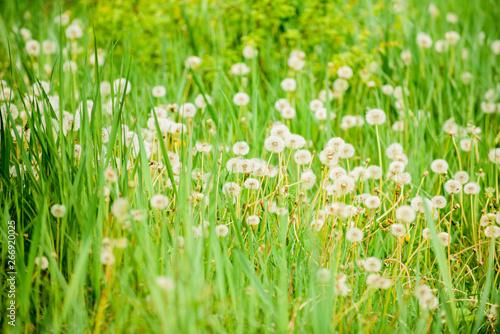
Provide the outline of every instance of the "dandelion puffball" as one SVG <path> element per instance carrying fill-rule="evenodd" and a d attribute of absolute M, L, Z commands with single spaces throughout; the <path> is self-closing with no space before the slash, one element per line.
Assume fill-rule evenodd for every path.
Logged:
<path fill-rule="evenodd" d="M 365 260 L 364 259 L 363 265 L 365 269 L 369 272 L 377 272 L 381 270 L 382 266 L 382 262 L 377 258 L 373 257 L 370 257 Z"/>
<path fill-rule="evenodd" d="M 397 223 L 391 225 L 391 232 L 397 237 L 403 238 L 406 234 L 406 229 L 403 224 Z"/>
<path fill-rule="evenodd" d="M 380 125 L 386 122 L 386 115 L 384 111 L 380 109 L 371 109 L 367 112 L 366 116 L 366 120 L 368 124 L 373 125 Z"/>
<path fill-rule="evenodd" d="M 248 154 L 249 150 L 249 145 L 245 142 L 238 142 L 234 144 L 232 150 L 233 148 L 233 153 L 240 156 L 244 156 L 244 155 Z"/>
<path fill-rule="evenodd" d="M 361 242 L 363 239 L 363 233 L 359 228 L 353 227 L 347 231 L 346 236 L 347 240 L 351 242 Z"/>
<path fill-rule="evenodd" d="M 152 88 L 152 96 L 156 98 L 160 98 L 165 96 L 166 94 L 166 88 L 163 86 L 156 86 Z"/>
<path fill-rule="evenodd" d="M 291 92 L 296 90 L 296 83 L 295 79 L 291 78 L 286 78 L 281 82 L 281 86 L 283 90 L 287 92 Z"/>
<path fill-rule="evenodd" d="M 400 221 L 407 223 L 411 223 L 415 220 L 416 214 L 412 207 L 411 207 L 407 205 L 401 205 L 396 211 L 396 218 L 399 222 Z"/>
<path fill-rule="evenodd" d="M 217 225 L 215 228 L 215 230 L 217 237 L 222 238 L 220 237 L 224 237 L 228 235 L 229 229 L 226 225 L 222 224 L 221 225 Z"/>
<path fill-rule="evenodd" d="M 66 208 L 64 205 L 60 204 L 56 204 L 51 207 L 51 212 L 54 217 L 58 218 L 62 218 L 66 213 Z"/>
<path fill-rule="evenodd" d="M 257 226 L 259 224 L 260 220 L 260 218 L 259 217 L 255 215 L 250 215 L 252 216 L 247 217 L 246 221 L 248 225 L 253 226 Z"/>
<path fill-rule="evenodd" d="M 244 106 L 248 104 L 250 100 L 249 95 L 243 92 L 237 92 L 233 97 L 233 103 L 238 106 Z"/>
<path fill-rule="evenodd" d="M 272 135 L 264 141 L 264 145 L 266 150 L 274 153 L 279 153 L 283 151 L 285 147 L 285 143 L 284 143 L 283 139 L 277 136 Z"/>
<path fill-rule="evenodd" d="M 169 202 L 167 197 L 165 195 L 161 194 L 155 194 L 151 199 L 151 206 L 155 209 L 163 210 L 164 209 L 167 207 Z"/>

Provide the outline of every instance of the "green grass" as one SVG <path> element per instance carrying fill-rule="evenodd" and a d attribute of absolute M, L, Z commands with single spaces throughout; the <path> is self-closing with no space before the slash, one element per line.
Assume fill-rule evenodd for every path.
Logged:
<path fill-rule="evenodd" d="M 106 2 L 72 3 L 66 8 L 57 3 L 10 1 L 0 5 L 0 91 L 11 87 L 15 98 L 3 102 L 0 133 L 1 225 L 0 247 L 3 269 L 8 265 L 8 220 L 16 221 L 16 327 L 10 326 L 4 315 L 0 321 L 1 332 L 108 333 L 251 333 L 256 332 L 341 333 L 490 333 L 499 331 L 498 315 L 500 272 L 498 240 L 485 236 L 486 224 L 492 230 L 499 227 L 499 164 L 488 153 L 500 146 L 499 55 L 493 54 L 493 42 L 500 39 L 500 10 L 494 1 L 436 1 L 441 16 L 432 18 L 428 2 L 408 1 L 399 13 L 393 1 L 300 2 L 169 2 L 163 5 L 144 0 L 129 10 L 127 1 L 108 9 Z M 338 165 L 350 173 L 356 188 L 346 194 L 328 194 L 329 167 L 320 163 L 320 154 L 332 137 L 340 137 L 355 148 L 353 157 L 339 159 Z M 297 165 L 291 147 L 275 154 L 265 150 L 265 141 L 279 122 L 286 125 L 291 133 L 303 136 L 313 157 L 311 164 Z M 276 177 L 230 172 L 225 164 L 235 156 L 231 147 L 240 140 L 249 143 L 248 159 L 262 159 L 261 167 L 274 166 Z M 354 69 L 346 91 L 325 97 L 326 120 L 318 120 L 308 104 L 326 89 L 334 90 L 338 67 L 346 65 Z M 422 203 L 413 221 L 397 221 L 396 210 L 416 197 L 430 198 L 442 194 L 448 203 L 442 209 Z M 391 143 L 400 143 L 408 160 L 404 170 L 412 180 L 404 183 L 400 174 L 392 179 L 386 174 L 392 161 L 385 152 Z M 444 184 L 462 170 L 481 187 L 478 194 L 449 194 Z M 83 37 L 70 41 L 55 19 L 67 9 L 72 20 L 81 19 Z M 198 109 L 192 119 L 168 110 L 169 103 L 193 103 L 199 94 L 212 103 Z M 383 261 L 377 274 L 391 283 L 389 287 L 374 286 L 362 262 L 371 256 Z M 30 56 L 24 46 L 28 40 L 56 42 L 56 53 Z M 325 208 L 334 202 L 365 209 L 347 217 L 338 211 L 323 218 Z M 177 134 L 164 132 L 165 117 L 151 113 L 152 107 L 162 107 L 172 122 L 185 124 Z M 440 54 L 433 45 L 450 31 L 458 31 L 460 40 Z M 279 98 L 286 98 L 297 112 L 293 119 L 284 119 L 274 106 Z M 293 49 L 305 51 L 304 69 L 292 70 L 286 63 Z M 59 130 L 65 125 L 58 109 L 80 117 L 80 129 Z M 383 109 L 388 119 L 376 127 L 364 120 L 368 110 Z M 369 166 L 383 166 L 382 178 L 363 180 L 358 173 Z M 3 316 L 9 302 L 7 272 L 2 272 L 1 304 Z M 403 86 L 409 91 L 399 98 L 382 93 L 382 85 Z M 379 197 L 381 204 L 377 209 L 367 209 L 359 195 L 368 193 Z M 428 33 L 434 41 L 432 48 L 422 49 L 416 44 L 417 33 Z M 250 70 L 244 77 L 230 74 L 231 64 L 244 61 Z M 445 159 L 449 166 L 446 174 L 438 174 L 430 169 L 435 159 Z M 234 199 L 222 190 L 227 182 L 238 182 L 242 190 Z M 350 242 L 346 236 L 352 224 L 363 231 L 362 242 Z M 168 206 L 155 210 L 150 199 L 157 194 L 168 196 Z M 113 87 L 113 81 L 124 77 L 132 86 L 128 94 Z M 295 78 L 297 90 L 287 93 L 279 86 L 284 78 Z M 232 102 L 236 92 L 247 92 L 250 103 L 240 107 Z M 497 111 L 485 113 L 481 105 L 488 90 Z M 309 190 L 301 175 L 310 168 L 318 178 Z M 260 52 L 254 59 L 244 59 L 242 49 L 250 44 Z M 364 121 L 362 125 L 344 128 L 345 116 L 356 116 Z M 32 98 L 33 88 L 41 81 L 50 83 L 50 89 Z M 190 69 L 184 64 L 188 56 L 200 56 L 201 66 Z M 404 237 L 396 237 L 390 230 L 398 222 L 407 228 Z M 99 48 L 106 57 L 97 67 L 89 63 L 89 57 L 98 55 Z M 59 219 L 51 212 L 54 204 L 63 204 L 67 211 Z M 210 153 L 194 152 L 197 142 L 212 144 Z M 452 118 L 459 130 L 452 136 L 443 130 Z M 259 190 L 245 189 L 247 178 L 259 179 Z M 428 285 L 432 291 L 419 300 L 417 286 Z M 164 85 L 166 96 L 153 97 L 153 86 Z M 405 64 L 400 56 L 404 49 L 412 53 L 411 64 Z M 217 237 L 217 225 L 227 225 L 228 236 Z M 125 126 L 136 135 L 136 144 L 129 145 Z M 111 82 L 111 94 L 102 94 L 100 87 L 103 82 Z M 473 139 L 470 152 L 460 148 L 463 139 Z M 120 198 L 127 202 L 123 218 L 116 206 Z M 445 19 L 449 11 L 459 15 L 455 25 Z M 246 218 L 259 215 L 259 225 L 250 227 Z M 441 233 L 449 233 L 452 242 L 443 246 Z M 268 205 L 272 202 L 286 211 L 279 215 Z M 23 39 L 20 28 L 30 29 L 32 38 Z M 78 65 L 74 70 L 63 70 L 70 59 Z M 318 232 L 311 224 L 320 218 L 324 224 Z M 118 180 L 110 182 L 105 173 L 115 171 Z M 469 84 L 461 79 L 466 71 L 473 76 Z M 94 101 L 90 116 L 87 111 L 86 100 Z M 110 115 L 106 104 L 117 98 Z M 142 210 L 141 218 L 134 221 L 135 210 Z M 106 127 L 109 141 L 101 133 Z M 29 18 L 23 13 L 32 6 Z M 472 126 L 482 131 L 473 135 Z M 392 128 L 396 122 L 404 131 Z M 112 254 L 113 262 L 102 257 Z M 177 153 L 180 167 L 171 152 Z"/>

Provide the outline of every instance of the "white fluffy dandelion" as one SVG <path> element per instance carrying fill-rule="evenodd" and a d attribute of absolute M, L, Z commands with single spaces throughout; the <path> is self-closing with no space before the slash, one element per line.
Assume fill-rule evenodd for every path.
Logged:
<path fill-rule="evenodd" d="M 386 115 L 384 111 L 380 109 L 372 109 L 367 112 L 366 116 L 366 120 L 368 124 L 373 125 L 380 125 L 386 122 Z"/>

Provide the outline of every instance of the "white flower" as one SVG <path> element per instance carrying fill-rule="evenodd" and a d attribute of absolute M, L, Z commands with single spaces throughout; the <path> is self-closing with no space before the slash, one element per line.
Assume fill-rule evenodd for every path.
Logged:
<path fill-rule="evenodd" d="M 394 144 L 389 145 L 386 150 L 386 156 L 391 159 L 393 159 L 398 156 L 398 155 L 403 154 L 403 148 L 401 144 L 397 143 L 392 143 Z"/>
<path fill-rule="evenodd" d="M 397 223 L 391 225 L 391 232 L 397 237 L 404 237 L 406 233 L 406 229 L 403 224 Z"/>
<path fill-rule="evenodd" d="M 36 57 L 38 57 L 40 53 L 40 44 L 38 41 L 34 40 L 31 40 L 27 42 L 25 47 L 28 55 Z"/>
<path fill-rule="evenodd" d="M 366 116 L 366 120 L 368 124 L 373 125 L 380 125 L 386 122 L 386 115 L 384 111 L 380 109 L 372 109 L 367 112 Z"/>
<path fill-rule="evenodd" d="M 461 150 L 466 152 L 470 152 L 472 144 L 472 140 L 469 138 L 465 138 L 460 141 L 460 146 Z"/>
<path fill-rule="evenodd" d="M 382 170 L 379 166 L 371 165 L 366 168 L 365 176 L 370 179 L 380 179 L 382 176 Z"/>
<path fill-rule="evenodd" d="M 81 27 L 77 24 L 75 24 L 73 23 L 67 27 L 65 32 L 67 37 L 68 38 L 72 40 L 80 38 L 83 36 L 83 31 Z"/>
<path fill-rule="evenodd" d="M 486 237 L 493 238 L 495 239 L 500 237 L 500 227 L 492 225 L 487 227 L 486 227 L 484 231 Z"/>
<path fill-rule="evenodd" d="M 51 212 L 54 217 L 58 218 L 62 218 L 66 213 L 66 208 L 64 205 L 60 204 L 56 204 L 51 207 Z"/>
<path fill-rule="evenodd" d="M 210 153 L 212 150 L 212 145 L 211 145 L 208 143 L 197 142 L 195 145 L 196 150 L 201 153 Z"/>
<path fill-rule="evenodd" d="M 349 87 L 349 82 L 348 84 L 347 80 L 341 78 L 337 78 L 333 83 L 333 87 L 335 92 L 342 92 L 346 91 Z M 332 97 L 334 97 L 339 96 L 335 94 L 334 93 Z"/>
<path fill-rule="evenodd" d="M 500 148 L 497 148 L 490 150 L 488 156 L 489 160 L 494 163 L 499 164 L 500 164 Z"/>
<path fill-rule="evenodd" d="M 231 73 L 234 75 L 239 75 L 243 76 L 248 74 L 251 71 L 245 63 L 237 63 L 231 66 Z"/>
<path fill-rule="evenodd" d="M 223 188 L 223 192 L 226 196 L 235 197 L 239 196 L 241 189 L 241 188 L 237 183 L 231 182 L 227 182 L 229 183 L 224 184 Z"/>
<path fill-rule="evenodd" d="M 464 187 L 464 193 L 468 195 L 475 195 L 479 193 L 481 188 L 480 187 L 477 182 L 468 182 Z"/>
<path fill-rule="evenodd" d="M 394 90 L 393 86 L 392 86 L 388 84 L 387 85 L 383 85 L 381 89 L 383 94 L 388 96 L 392 95 L 392 94 Z"/>
<path fill-rule="evenodd" d="M 316 182 L 317 178 L 315 174 L 311 171 L 306 171 L 301 174 L 301 178 L 300 180 L 302 184 L 304 189 L 308 190 L 312 188 Z"/>
<path fill-rule="evenodd" d="M 324 105 L 322 101 L 318 99 L 315 99 L 310 102 L 309 106 L 311 110 L 311 111 L 315 111 L 319 109 L 319 108 L 323 108 Z"/>
<path fill-rule="evenodd" d="M 401 52 L 400 56 L 404 64 L 407 65 L 411 64 L 412 56 L 411 52 L 409 50 L 405 50 Z"/>
<path fill-rule="evenodd" d="M 105 180 L 111 183 L 113 183 L 117 181 L 118 180 L 118 176 L 116 172 L 110 167 L 109 167 L 105 170 L 104 175 Z"/>
<path fill-rule="evenodd" d="M 342 138 L 338 137 L 333 137 L 335 138 L 331 138 L 327 143 L 328 146 L 332 148 L 337 152 L 338 152 L 345 146 L 345 142 Z"/>
<path fill-rule="evenodd" d="M 381 270 L 382 266 L 382 262 L 377 258 L 373 257 L 370 257 L 365 260 L 364 259 L 363 265 L 368 272 L 377 272 Z"/>
<path fill-rule="evenodd" d="M 355 190 L 355 185 L 354 181 L 351 177 L 347 176 L 342 176 L 334 180 L 333 187 L 334 191 L 338 194 L 346 194 L 350 193 Z"/>
<path fill-rule="evenodd" d="M 464 72 L 463 74 L 462 72 L 461 78 L 462 82 L 467 85 L 468 84 L 472 81 L 473 77 L 473 75 L 469 72 Z"/>
<path fill-rule="evenodd" d="M 287 92 L 291 92 L 296 90 L 296 83 L 295 79 L 291 78 L 286 78 L 281 82 L 281 86 L 283 90 Z"/>
<path fill-rule="evenodd" d="M 187 58 L 185 62 L 185 66 L 190 69 L 195 69 L 201 66 L 201 60 L 199 57 L 195 56 L 191 56 Z"/>
<path fill-rule="evenodd" d="M 205 108 L 207 107 L 207 103 L 210 104 L 212 104 L 212 100 L 210 96 L 206 94 L 205 95 L 199 94 L 195 99 L 195 105 L 199 108 Z"/>
<path fill-rule="evenodd" d="M 450 194 L 455 194 L 460 192 L 461 190 L 461 184 L 459 181 L 453 180 L 449 180 L 445 183 L 444 187 L 447 193 L 448 192 Z"/>
<path fill-rule="evenodd" d="M 152 96 L 156 98 L 160 98 L 165 96 L 166 94 L 166 88 L 163 86 L 156 86 L 152 88 Z"/>
<path fill-rule="evenodd" d="M 196 114 L 196 107 L 194 104 L 190 103 L 186 103 L 182 105 L 181 105 L 179 109 L 179 111 L 180 115 L 184 118 L 193 118 Z"/>
<path fill-rule="evenodd" d="M 458 22 L 458 16 L 454 13 L 450 12 L 448 13 L 447 13 L 446 17 L 446 21 L 450 23 L 454 24 Z"/>
<path fill-rule="evenodd" d="M 403 173 L 405 168 L 405 164 L 399 161 L 394 161 L 390 163 L 389 167 L 389 171 L 395 174 L 399 174 Z"/>
<path fill-rule="evenodd" d="M 312 155 L 310 151 L 306 150 L 297 150 L 299 151 L 295 152 L 294 157 L 295 162 L 299 165 L 303 165 L 308 164 L 312 161 Z"/>
<path fill-rule="evenodd" d="M 255 215 L 250 215 L 252 216 L 247 217 L 246 221 L 248 225 L 252 226 L 256 226 L 260 223 L 260 219 L 259 217 Z"/>
<path fill-rule="evenodd" d="M 410 94 L 410 93 L 407 87 L 398 86 L 394 89 L 393 95 L 397 100 L 401 100 L 406 96 L 407 98 Z"/>
<path fill-rule="evenodd" d="M 335 180 L 339 178 L 347 175 L 347 173 L 345 169 L 339 166 L 335 167 L 334 167 L 330 170 L 329 175 L 330 179 Z"/>
<path fill-rule="evenodd" d="M 379 207 L 381 203 L 380 198 L 377 196 L 368 196 L 364 201 L 365 206 L 369 209 L 375 209 Z"/>
<path fill-rule="evenodd" d="M 350 79 L 353 75 L 353 70 L 348 66 L 341 66 L 337 71 L 337 75 L 341 78 L 346 79 Z"/>
<path fill-rule="evenodd" d="M 496 40 L 491 43 L 491 48 L 492 52 L 496 55 L 500 54 L 500 40 Z"/>
<path fill-rule="evenodd" d="M 37 257 L 36 256 L 34 264 L 38 266 L 43 270 L 47 269 L 49 265 L 49 261 L 48 260 L 45 256 L 40 256 L 42 257 Z"/>
<path fill-rule="evenodd" d="M 305 65 L 305 60 L 304 62 L 305 54 L 302 52 L 295 52 L 294 54 L 293 50 L 287 62 L 288 66 L 293 69 L 297 71 L 299 71 L 303 69 Z"/>
<path fill-rule="evenodd" d="M 327 118 L 327 109 L 323 107 L 319 108 L 315 111 L 315 118 L 320 121 L 326 120 Z"/>
<path fill-rule="evenodd" d="M 354 156 L 355 151 L 354 146 L 348 143 L 346 143 L 342 149 L 340 151 L 339 156 L 344 159 L 351 158 Z"/>
<path fill-rule="evenodd" d="M 460 35 L 456 32 L 455 31 L 445 32 L 445 37 L 446 41 L 450 43 L 451 45 L 455 45 L 460 39 Z"/>
<path fill-rule="evenodd" d="M 454 174 L 456 175 L 453 176 L 454 180 L 456 180 L 463 184 L 467 183 L 469 179 L 469 176 L 467 172 L 463 171 L 460 171 Z"/>
<path fill-rule="evenodd" d="M 249 59 L 256 57 L 258 54 L 258 50 L 254 48 L 251 46 L 246 46 L 243 50 L 243 54 L 244 58 Z"/>
<path fill-rule="evenodd" d="M 445 197 L 443 196 L 436 196 L 431 199 L 431 204 L 433 208 L 442 209 L 447 206 L 447 201 Z"/>
<path fill-rule="evenodd" d="M 443 174 L 447 172 L 448 168 L 448 164 L 445 160 L 441 159 L 435 159 L 431 164 L 431 170 L 434 172 L 438 174 Z"/>
<path fill-rule="evenodd" d="M 245 142 L 238 142 L 233 145 L 233 150 L 234 154 L 241 156 L 248 154 L 249 150 L 249 145 Z"/>
<path fill-rule="evenodd" d="M 422 33 L 418 33 L 417 36 L 417 44 L 419 47 L 428 49 L 429 48 L 432 46 L 432 39 L 428 34 Z"/>
<path fill-rule="evenodd" d="M 173 291 L 175 287 L 175 282 L 172 278 L 165 276 L 158 276 L 156 279 L 156 284 L 163 290 L 167 292 Z"/>
<path fill-rule="evenodd" d="M 410 223 L 414 221 L 416 216 L 416 214 L 414 210 L 410 206 L 406 205 L 401 205 L 396 211 L 396 218 L 399 222 L 400 221 L 407 223 Z"/>
<path fill-rule="evenodd" d="M 215 230 L 217 237 L 224 237 L 228 235 L 229 229 L 226 225 L 220 224 L 222 225 L 217 225 L 215 228 Z"/>
<path fill-rule="evenodd" d="M 165 195 L 161 194 L 155 194 L 151 199 L 151 204 L 152 208 L 162 210 L 166 208 L 168 206 L 169 202 L 168 198 Z"/>
<path fill-rule="evenodd" d="M 316 274 L 316 275 L 318 282 L 323 283 L 327 283 L 329 282 L 331 278 L 331 271 L 325 268 L 321 268 L 320 270 L 319 268 Z"/>
<path fill-rule="evenodd" d="M 353 227 L 347 231 L 346 236 L 347 240 L 351 242 L 361 242 L 363 239 L 363 233 L 359 228 Z"/>
<path fill-rule="evenodd" d="M 305 138 L 299 135 L 295 134 L 289 134 L 285 136 L 284 140 L 285 146 L 291 149 L 299 149 L 303 148 L 306 144 L 306 142 Z"/>
<path fill-rule="evenodd" d="M 275 102 L 275 109 L 281 113 L 283 110 L 285 108 L 290 106 L 290 102 L 286 99 L 282 98 Z"/>
<path fill-rule="evenodd" d="M 238 92 L 240 93 L 236 93 L 233 98 L 233 103 L 238 106 L 244 106 L 248 104 L 250 100 L 249 95 L 243 92 Z"/>
<path fill-rule="evenodd" d="M 440 13 L 440 12 L 437 6 L 431 3 L 428 8 L 430 15 L 434 18 L 435 18 L 439 17 Z"/>
<path fill-rule="evenodd" d="M 272 135 L 271 136 L 267 138 L 264 142 L 265 149 L 268 151 L 275 153 L 279 153 L 283 151 L 285 147 L 285 144 L 282 138 Z"/>
<path fill-rule="evenodd" d="M 320 219 L 313 219 L 311 222 L 311 227 L 317 231 L 319 232 L 324 224 L 324 221 Z"/>
<path fill-rule="evenodd" d="M 288 106 L 284 108 L 283 109 L 281 112 L 282 117 L 285 119 L 292 119 L 296 117 L 296 111 L 293 107 L 289 106 Z"/>
<path fill-rule="evenodd" d="M 258 180 L 254 178 L 249 178 L 245 180 L 244 184 L 245 188 L 254 190 L 258 190 L 260 188 L 260 184 L 259 180 Z"/>
<path fill-rule="evenodd" d="M 125 78 L 121 78 L 114 81 L 113 84 L 115 96 L 119 96 L 120 98 L 125 92 L 125 95 L 129 94 L 131 90 L 131 85 L 129 81 L 128 82 Z"/>
<path fill-rule="evenodd" d="M 448 233 L 444 232 L 442 232 L 438 234 L 438 238 L 440 239 L 442 245 L 446 247 L 447 246 L 450 244 L 451 240 L 451 238 Z"/>
<path fill-rule="evenodd" d="M 495 113 L 497 109 L 497 107 L 495 103 L 491 102 L 487 102 L 483 101 L 480 106 L 481 106 L 481 110 L 485 113 L 489 114 L 491 113 Z"/>

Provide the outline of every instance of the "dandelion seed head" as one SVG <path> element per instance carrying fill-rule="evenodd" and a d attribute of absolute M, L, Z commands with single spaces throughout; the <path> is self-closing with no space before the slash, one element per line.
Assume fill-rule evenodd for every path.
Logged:
<path fill-rule="evenodd" d="M 322 269 L 318 269 L 316 276 L 317 277 L 317 281 L 324 284 L 330 282 L 331 276 L 331 271 L 326 268 L 320 268 Z"/>
<path fill-rule="evenodd" d="M 277 153 L 279 153 L 283 151 L 285 147 L 285 144 L 282 138 L 278 136 L 272 135 L 271 136 L 267 138 L 264 142 L 265 149 L 270 152 Z"/>
<path fill-rule="evenodd" d="M 60 218 L 64 217 L 66 213 L 66 209 L 65 205 L 59 204 L 54 204 L 51 208 L 51 213 L 54 217 L 59 218 Z"/>
<path fill-rule="evenodd" d="M 373 125 L 380 125 L 386 122 L 386 115 L 384 111 L 380 109 L 372 109 L 367 112 L 366 116 L 366 120 L 368 124 Z"/>
<path fill-rule="evenodd" d="M 486 237 L 496 239 L 500 237 L 500 227 L 493 225 L 489 225 L 491 226 L 487 226 L 484 231 Z"/>
<path fill-rule="evenodd" d="M 382 262 L 377 258 L 373 257 L 368 257 L 370 258 L 365 259 L 363 263 L 364 268 L 369 272 L 377 272 L 381 270 L 382 266 Z"/>
<path fill-rule="evenodd" d="M 404 225 L 400 223 L 396 223 L 391 225 L 391 231 L 394 236 L 402 238 L 403 237 L 406 235 L 406 229 Z"/>
<path fill-rule="evenodd" d="M 291 78 L 285 78 L 281 83 L 281 87 L 284 91 L 289 92 L 295 91 L 297 86 L 295 79 Z"/>
<path fill-rule="evenodd" d="M 359 228 L 353 227 L 349 229 L 346 234 L 346 239 L 351 242 L 361 242 L 363 239 L 363 233 Z"/>
<path fill-rule="evenodd" d="M 246 221 L 248 225 L 252 226 L 256 226 L 260 223 L 260 219 L 259 217 L 255 215 L 250 215 L 252 216 L 247 217 Z"/>
<path fill-rule="evenodd" d="M 47 269 L 49 265 L 49 261 L 48 260 L 45 256 L 40 256 L 42 257 L 37 257 L 36 256 L 34 264 L 38 266 L 43 270 Z"/>
<path fill-rule="evenodd" d="M 443 196 L 436 196 L 431 199 L 431 204 L 433 208 L 442 209 L 447 206 L 447 201 L 445 197 Z"/>
<path fill-rule="evenodd" d="M 461 184 L 459 181 L 453 180 L 449 180 L 445 183 L 444 187 L 446 192 L 450 194 L 455 194 L 460 192 L 461 190 Z"/>
<path fill-rule="evenodd" d="M 448 168 L 448 164 L 445 160 L 441 159 L 435 159 L 431 164 L 431 170 L 434 172 L 438 174 L 443 174 L 447 172 Z"/>
<path fill-rule="evenodd" d="M 175 282 L 172 278 L 165 276 L 160 276 L 156 277 L 156 283 L 163 291 L 170 292 L 174 290 L 175 288 Z"/>

